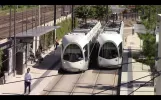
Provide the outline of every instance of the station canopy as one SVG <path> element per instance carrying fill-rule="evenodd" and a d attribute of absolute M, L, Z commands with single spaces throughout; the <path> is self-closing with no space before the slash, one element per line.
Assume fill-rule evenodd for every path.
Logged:
<path fill-rule="evenodd" d="M 56 29 L 60 28 L 60 26 L 41 26 L 39 27 L 27 30 L 27 33 L 26 31 L 19 33 L 16 34 L 16 37 L 20 37 L 18 38 L 25 37 L 34 37 L 43 35 L 47 33 Z M 13 35 L 12 37 L 14 37 Z"/>

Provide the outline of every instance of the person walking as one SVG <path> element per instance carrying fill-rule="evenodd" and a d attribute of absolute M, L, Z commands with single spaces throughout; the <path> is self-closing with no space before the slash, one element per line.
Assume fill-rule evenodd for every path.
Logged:
<path fill-rule="evenodd" d="M 25 82 L 24 85 L 25 85 L 24 92 L 25 95 L 26 91 L 27 87 L 29 87 L 29 95 L 31 91 L 31 74 L 28 72 L 30 72 L 30 68 L 28 68 L 27 70 L 27 74 L 26 72 L 24 79 L 25 77 Z"/>
<path fill-rule="evenodd" d="M 134 35 L 134 25 L 132 28 L 132 35 Z"/>
<path fill-rule="evenodd" d="M 39 48 L 39 49 L 42 54 L 43 50 L 42 45 L 40 43 Z"/>
<path fill-rule="evenodd" d="M 57 47 L 59 44 L 57 37 L 56 36 L 55 45 L 56 46 L 55 49 L 56 51 Z"/>

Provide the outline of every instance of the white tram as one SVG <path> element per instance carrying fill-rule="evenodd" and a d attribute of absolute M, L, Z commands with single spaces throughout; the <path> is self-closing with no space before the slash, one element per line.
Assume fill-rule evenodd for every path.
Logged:
<path fill-rule="evenodd" d="M 62 67 L 63 70 L 71 72 L 75 72 L 84 71 L 88 69 L 90 52 L 91 49 L 90 46 L 93 43 L 91 42 L 95 42 L 97 40 L 93 40 L 98 36 L 98 31 L 101 27 L 101 23 L 99 22 L 89 22 L 86 24 L 82 25 L 78 28 L 74 30 L 70 33 L 69 34 L 64 36 L 62 40 L 62 51 L 61 55 Z"/>
<path fill-rule="evenodd" d="M 122 27 L 124 26 L 123 22 L 121 22 L 119 23 L 121 24 L 117 23 L 114 24 L 119 26 L 117 27 L 113 27 L 111 23 L 108 23 L 105 27 L 102 33 L 99 35 L 97 40 L 99 45 L 98 57 L 97 59 L 99 67 L 103 67 L 112 68 L 121 67 L 122 60 L 123 46 L 122 42 L 123 42 L 122 36 L 123 34 L 123 29 Z"/>

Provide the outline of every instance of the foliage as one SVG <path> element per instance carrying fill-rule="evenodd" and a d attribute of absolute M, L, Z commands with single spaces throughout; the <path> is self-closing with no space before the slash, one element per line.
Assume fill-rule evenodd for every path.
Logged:
<path fill-rule="evenodd" d="M 106 18 L 107 16 L 107 8 L 108 10 L 108 14 L 111 14 L 113 12 L 108 8 L 110 7 L 106 8 L 108 7 L 104 5 L 96 5 L 92 7 L 96 10 L 93 11 L 95 11 L 94 15 L 95 14 L 93 17 L 97 19 L 102 20 Z"/>
<path fill-rule="evenodd" d="M 61 26 L 62 27 L 56 30 L 57 38 L 60 39 L 61 39 L 66 33 L 71 32 L 71 28 L 72 22 L 71 24 L 72 20 L 71 22 L 72 19 L 68 19 L 68 20 L 63 21 L 57 25 Z M 76 18 L 75 22 L 76 28 L 78 26 L 78 22 Z"/>
<path fill-rule="evenodd" d="M 1 48 L 0 51 L 0 73 L 1 75 L 2 63 L 2 58 L 3 52 Z"/>
<path fill-rule="evenodd" d="M 94 5 L 90 6 L 92 5 L 88 6 L 90 5 L 86 6 L 88 5 L 82 5 L 84 6 L 80 6 L 75 9 L 75 12 L 74 12 L 77 18 L 82 18 L 84 22 L 85 20 L 85 23 L 88 18 L 101 20 L 105 18 L 106 18 L 107 12 L 107 6 L 103 5 Z M 112 12 L 109 8 L 108 6 L 108 13 L 110 14 Z"/>
<path fill-rule="evenodd" d="M 48 48 L 53 44 L 53 40 L 52 42 L 53 38 L 53 32 L 50 32 L 46 34 L 46 39 L 47 43 L 46 44 Z"/>
<path fill-rule="evenodd" d="M 143 40 L 143 54 L 145 55 L 150 59 L 155 56 L 155 53 L 156 49 L 155 51 L 156 47 L 155 40 L 155 36 L 154 36 L 150 34 L 146 34 Z"/>
<path fill-rule="evenodd" d="M 141 40 L 143 40 L 143 39 L 145 35 L 146 34 L 139 33 L 138 35 Z"/>
<path fill-rule="evenodd" d="M 142 63 L 146 65 L 148 65 L 152 67 L 155 63 L 155 61 L 150 59 L 136 59 L 136 61 Z M 153 59 L 153 58 L 152 57 L 152 59 Z"/>
<path fill-rule="evenodd" d="M 156 26 L 157 18 L 157 13 L 161 13 L 159 12 L 161 9 L 161 5 L 136 5 L 136 9 L 137 9 L 139 13 L 140 11 L 140 16 L 143 24 L 145 25 L 146 29 L 150 30 L 154 30 Z"/>
<path fill-rule="evenodd" d="M 153 59 L 155 57 L 156 51 L 156 45 L 155 40 L 156 40 L 154 35 L 148 33 L 146 34 L 138 34 L 140 39 L 144 40 L 143 41 L 143 54 L 146 58 L 147 59 L 149 59 L 147 60 L 143 61 L 144 64 L 145 62 L 145 64 L 150 65 L 154 64 L 154 60 L 149 60 L 150 59 Z M 138 60 L 136 61 L 143 62 L 142 61 L 143 60 L 140 60 L 136 59 Z"/>
<path fill-rule="evenodd" d="M 139 13 L 141 20 L 143 25 L 145 26 L 146 30 L 152 30 L 151 31 L 155 30 L 157 22 L 157 13 L 161 13 L 158 11 L 161 11 L 161 5 L 136 5 L 136 8 Z M 147 32 L 146 34 L 139 34 L 140 39 L 144 40 L 143 41 L 143 54 L 147 57 L 145 58 L 151 59 L 155 57 L 156 48 L 155 37 L 154 35 L 148 33 L 148 31 Z M 144 62 L 148 64 L 148 65 L 150 64 L 154 64 L 154 60 L 150 61 L 151 60 L 148 60 Z"/>
<path fill-rule="evenodd" d="M 90 15 L 94 13 L 92 13 L 93 9 L 92 11 L 91 6 L 87 5 L 89 6 L 83 5 L 81 6 L 79 6 L 74 9 L 75 16 L 78 18 L 82 18 L 86 23 L 86 19 L 91 17 L 93 15 Z"/>
<path fill-rule="evenodd" d="M 60 23 L 57 24 L 58 26 L 62 26 L 60 28 L 56 30 L 56 36 L 59 40 L 60 39 L 67 33 L 71 31 L 71 18 L 66 20 L 65 20 Z M 54 31 L 50 32 L 44 35 L 40 36 L 40 39 L 43 49 L 47 49 L 48 48 L 52 45 L 53 45 L 53 40 L 54 42 L 53 37 L 53 32 Z M 77 23 L 74 25 L 78 26 L 78 23 L 77 18 L 75 23 Z"/>

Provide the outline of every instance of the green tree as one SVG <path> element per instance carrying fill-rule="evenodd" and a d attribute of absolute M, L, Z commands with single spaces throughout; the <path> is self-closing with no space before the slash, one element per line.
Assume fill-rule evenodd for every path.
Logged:
<path fill-rule="evenodd" d="M 156 47 L 155 40 L 155 36 L 152 36 L 154 35 L 147 33 L 149 34 L 145 34 L 143 40 L 143 54 L 147 56 L 146 57 L 150 59 L 154 57 L 155 55 L 155 53 L 156 49 L 155 51 Z"/>
<path fill-rule="evenodd" d="M 139 38 L 143 40 L 143 49 L 142 47 L 143 51 L 143 53 L 142 51 L 143 55 L 148 59 L 144 61 L 143 62 L 143 63 L 151 66 L 151 68 L 153 64 L 154 66 L 155 62 L 156 61 L 150 59 L 154 59 L 156 54 L 156 48 L 157 44 L 156 43 L 156 39 L 154 35 L 149 33 L 146 34 L 139 34 Z M 139 61 L 138 59 L 137 61 Z"/>
<path fill-rule="evenodd" d="M 86 6 L 88 5 L 82 5 L 84 6 L 79 6 L 74 9 L 75 16 L 78 18 L 82 18 L 85 23 L 88 17 L 89 19 L 92 15 L 89 14 L 93 14 L 91 8 L 91 6 L 90 5 Z"/>
<path fill-rule="evenodd" d="M 140 13 L 142 23 L 145 27 L 147 31 L 146 34 L 142 35 L 140 35 L 140 38 L 144 39 L 143 40 L 143 53 L 148 59 L 153 58 L 154 58 L 155 54 L 156 45 L 155 40 L 155 36 L 151 34 L 148 33 L 148 31 L 154 31 L 156 27 L 157 19 L 157 13 L 160 8 L 161 10 L 161 6 L 159 4 L 158 6 L 154 5 L 137 5 L 136 8 Z"/>
<path fill-rule="evenodd" d="M 102 20 L 106 18 L 107 12 L 107 6 L 103 5 L 95 5 L 91 6 L 87 5 L 89 6 L 83 5 L 84 6 L 80 6 L 76 8 L 75 7 L 75 12 L 74 12 L 77 18 L 82 18 L 85 23 L 88 18 Z M 108 12 L 110 15 L 112 11 L 111 10 L 109 6 L 108 8 Z"/>
<path fill-rule="evenodd" d="M 157 20 L 157 13 L 161 13 L 158 11 L 161 11 L 161 5 L 137 5 L 136 8 L 138 11 L 142 21 L 142 24 L 145 25 L 146 29 L 149 30 L 154 30 L 156 26 Z"/>
<path fill-rule="evenodd" d="M 95 18 L 99 20 L 101 20 L 106 19 L 107 15 L 107 11 L 108 9 L 108 14 L 111 14 L 112 12 L 109 6 L 107 9 L 107 5 L 96 5 L 92 7 L 94 8 L 94 14 L 93 18 Z"/>

